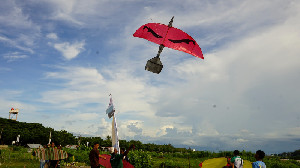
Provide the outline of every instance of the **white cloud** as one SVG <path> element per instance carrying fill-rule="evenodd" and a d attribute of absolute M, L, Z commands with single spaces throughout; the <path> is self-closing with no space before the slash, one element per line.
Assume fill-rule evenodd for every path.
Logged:
<path fill-rule="evenodd" d="M 56 34 L 54 33 L 50 33 L 45 36 L 50 39 L 57 40 L 58 38 Z"/>
<path fill-rule="evenodd" d="M 84 48 L 85 42 L 83 41 L 81 42 L 75 42 L 72 44 L 71 44 L 68 42 L 54 44 L 54 48 L 61 52 L 64 57 L 66 60 L 70 60 L 76 58 L 80 52 L 84 50 Z"/>
<path fill-rule="evenodd" d="M 99 114 L 95 112 L 93 113 L 89 112 L 91 113 L 80 113 L 70 114 L 64 115 L 62 116 L 68 120 L 91 120 L 95 118 L 98 118 L 99 116 Z"/>
<path fill-rule="evenodd" d="M 77 20 L 79 19 L 72 15 L 74 11 L 73 12 L 74 6 L 76 3 L 77 5 L 76 1 L 52 1 L 51 3 L 53 4 L 56 9 L 54 11 L 50 19 L 59 20 L 67 21 L 74 24 L 82 25 L 83 23 Z"/>
<path fill-rule="evenodd" d="M 99 125 L 98 130 L 96 134 L 97 134 L 104 138 L 108 135 L 112 136 L 111 135 L 112 129 L 112 124 L 111 122 L 107 122 L 104 118 L 101 118 L 100 123 L 99 121 L 100 127 Z"/>
<path fill-rule="evenodd" d="M 235 140 L 239 143 L 246 143 L 248 140 L 241 138 L 239 138 Z"/>
<path fill-rule="evenodd" d="M 79 67 L 73 66 L 75 67 L 59 67 L 60 72 L 49 72 L 45 74 L 46 76 L 46 78 L 59 79 L 64 79 L 70 81 L 64 84 L 68 87 L 74 88 L 81 87 L 89 86 L 88 87 L 92 86 L 97 87 L 97 85 L 101 85 L 105 83 L 105 81 L 102 75 L 98 70 L 94 68 Z"/>
<path fill-rule="evenodd" d="M 42 99 L 39 101 L 60 105 L 61 108 L 74 108 L 87 103 L 96 103 L 100 101 L 98 100 L 103 98 L 103 94 L 100 92 L 103 92 L 102 88 L 104 87 L 106 82 L 101 74 L 97 70 L 93 68 L 75 67 L 59 67 L 60 71 L 56 72 L 50 72 L 45 74 L 46 76 L 45 80 L 53 81 L 59 80 L 63 80 L 67 82 L 61 84 L 62 89 L 46 91 L 42 93 Z"/>
<path fill-rule="evenodd" d="M 36 41 L 40 34 L 40 26 L 36 24 L 31 20 L 30 15 L 26 13 L 20 4 L 15 2 L 16 1 L 6 1 L 1 3 L 0 20 L 0 24 L 2 29 L 0 31 L 1 32 L 0 37 L 0 42 L 3 42 L 3 44 L 32 54 L 34 53 L 33 49 Z"/>
<path fill-rule="evenodd" d="M 107 22 L 111 24 L 113 19 L 106 19 L 112 17 L 115 15 L 115 11 L 119 11 L 120 12 L 123 3 L 121 2 L 100 1 L 90 0 L 84 2 L 78 1 L 62 1 L 56 0 L 54 1 L 48 2 L 53 9 L 53 11 L 50 16 L 51 21 L 52 20 L 56 20 L 65 22 L 71 24 L 72 26 L 87 27 L 92 27 L 102 25 L 107 25 Z"/>
<path fill-rule="evenodd" d="M 19 44 L 16 40 L 7 38 L 8 37 L 0 36 L 0 41 L 4 42 L 5 43 L 10 45 L 8 46 L 13 46 L 18 49 L 31 53 L 31 54 L 35 52 L 30 48 L 26 47 L 25 47 Z"/>
<path fill-rule="evenodd" d="M 15 52 L 13 53 L 6 54 L 2 57 L 6 60 L 8 61 L 6 62 L 11 62 L 20 60 L 28 58 L 28 56 L 26 55 L 24 55 L 18 52 Z"/>
<path fill-rule="evenodd" d="M 23 9 L 17 5 L 14 1 L 8 1 L 2 3 L 3 7 L 2 9 L 3 9 L 0 13 L 0 22 L 2 25 L 6 25 L 12 27 L 17 27 L 23 29 L 33 28 L 35 29 L 39 27 L 36 27 L 34 28 L 33 24 L 29 17 L 29 15 L 24 14 Z"/>
<path fill-rule="evenodd" d="M 77 20 L 70 15 L 65 13 L 58 13 L 52 18 L 55 19 L 68 21 L 75 24 L 79 25 L 83 25 L 83 23 Z"/>

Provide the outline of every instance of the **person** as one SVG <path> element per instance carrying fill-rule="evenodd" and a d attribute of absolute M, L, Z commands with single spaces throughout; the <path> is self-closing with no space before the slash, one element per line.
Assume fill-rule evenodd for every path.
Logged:
<path fill-rule="evenodd" d="M 234 157 L 231 158 L 231 162 L 232 168 L 243 168 L 243 161 L 239 155 L 239 151 L 237 150 L 235 150 L 234 153 Z"/>
<path fill-rule="evenodd" d="M 122 154 L 118 154 L 117 148 L 116 150 L 114 147 L 112 147 L 110 148 L 111 156 L 110 160 L 111 166 L 113 168 L 123 168 L 123 163 L 122 161 L 124 156 L 128 156 L 127 155 L 131 149 L 133 149 L 136 147 L 133 145 L 132 144 L 128 150 L 127 150 Z"/>
<path fill-rule="evenodd" d="M 127 161 L 128 163 L 129 161 L 129 160 L 128 156 L 125 155 L 123 158 L 123 160 Z M 123 154 L 127 151 L 126 150 L 125 148 L 121 148 L 121 154 Z"/>
<path fill-rule="evenodd" d="M 45 149 L 42 147 L 41 149 L 40 145 L 37 151 L 37 156 L 40 160 L 40 168 L 45 168 Z"/>
<path fill-rule="evenodd" d="M 266 168 L 266 166 L 264 162 L 261 160 L 265 157 L 265 153 L 263 151 L 259 150 L 257 152 L 256 150 L 255 159 L 256 157 L 256 162 L 253 162 L 252 164 L 252 168 Z"/>
<path fill-rule="evenodd" d="M 62 146 L 61 145 L 57 146 L 58 153 L 57 151 L 58 155 L 58 163 L 57 168 L 60 168 L 61 167 L 60 162 L 61 164 L 61 161 L 65 159 L 64 156 L 63 152 L 65 151 L 62 150 Z"/>
<path fill-rule="evenodd" d="M 89 155 L 90 165 L 91 163 L 91 168 L 100 168 L 99 157 L 104 158 L 102 159 L 106 159 L 107 158 L 101 155 L 100 154 L 98 149 L 99 147 L 99 143 L 95 143 L 92 150 L 90 151 Z"/>
<path fill-rule="evenodd" d="M 57 168 L 59 160 L 58 157 L 58 151 L 56 147 L 54 141 L 53 143 L 52 141 L 51 146 L 49 149 L 49 158 L 50 166 L 48 167 L 53 168 Z"/>
<path fill-rule="evenodd" d="M 44 168 L 49 168 L 49 150 L 47 145 L 44 145 L 44 148 L 42 148 L 43 150 L 41 158 L 45 159 L 45 161 Z"/>
<path fill-rule="evenodd" d="M 231 164 L 231 158 L 228 156 L 226 156 L 227 162 L 226 166 L 222 167 L 225 168 L 231 168 L 232 167 Z"/>

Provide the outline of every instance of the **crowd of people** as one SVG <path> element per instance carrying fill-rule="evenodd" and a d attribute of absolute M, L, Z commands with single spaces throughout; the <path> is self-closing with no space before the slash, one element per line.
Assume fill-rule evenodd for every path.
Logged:
<path fill-rule="evenodd" d="M 113 168 L 123 168 L 123 160 L 129 161 L 127 155 L 130 150 L 134 148 L 134 144 L 133 146 L 132 144 L 128 150 L 123 149 L 122 148 L 120 153 L 119 155 L 117 149 L 111 147 L 110 150 L 110 166 Z M 104 155 L 100 155 L 99 150 L 99 143 L 95 143 L 92 150 L 90 151 L 89 158 L 91 166 L 91 168 L 100 168 L 100 164 L 99 159 L 101 158 L 105 160 L 108 159 Z M 243 168 L 244 162 L 242 158 L 241 159 L 240 154 L 238 150 L 235 150 L 233 153 L 234 156 L 232 158 L 228 157 L 227 158 L 227 164 L 222 168 Z M 264 162 L 263 161 L 264 156 L 265 158 L 265 153 L 261 150 L 257 150 L 255 156 L 256 161 L 252 163 L 252 168 L 266 168 L 266 166 Z M 200 163 L 199 166 L 202 167 L 202 163 Z"/>
<path fill-rule="evenodd" d="M 116 148 L 111 147 L 110 149 L 110 153 L 109 157 L 104 156 L 106 155 L 101 155 L 99 151 L 99 143 L 95 143 L 92 150 L 90 151 L 89 155 L 90 165 L 91 163 L 91 168 L 100 168 L 100 161 L 99 163 L 100 158 L 105 159 L 103 160 L 109 159 L 110 165 L 113 168 L 123 168 L 123 160 L 128 161 L 128 159 L 127 155 L 130 150 L 136 148 L 132 144 L 128 150 L 122 149 L 121 150 L 119 154 Z M 67 152 L 63 151 L 60 145 L 56 147 L 54 142 L 52 142 L 50 146 L 45 145 L 43 148 L 38 148 L 38 149 L 34 151 L 36 158 L 37 156 L 40 160 L 40 168 L 59 168 L 59 161 L 69 158 Z M 244 162 L 240 155 L 239 151 L 237 150 L 233 151 L 234 156 L 232 157 L 227 157 L 227 164 L 222 168 L 243 168 Z M 254 156 L 257 161 L 252 163 L 252 168 L 266 168 L 266 166 L 264 162 L 263 161 L 264 156 L 265 158 L 265 154 L 262 150 L 257 150 L 255 156 Z"/>
<path fill-rule="evenodd" d="M 242 158 L 240 157 L 238 149 L 233 152 L 234 156 L 232 158 L 228 157 L 227 158 L 227 164 L 222 168 L 243 168 L 244 163 Z M 264 162 L 262 161 L 265 156 L 265 153 L 263 151 L 259 150 L 257 150 L 255 156 L 254 156 L 257 161 L 252 163 L 252 168 L 266 168 L 266 166 Z"/>
<path fill-rule="evenodd" d="M 44 145 L 44 147 L 43 148 L 39 148 L 34 151 L 35 156 L 39 158 L 40 162 L 40 168 L 59 168 L 59 162 L 68 158 L 68 154 L 67 152 L 62 150 L 61 146 L 55 146 L 55 144 L 53 141 L 50 146 Z"/>

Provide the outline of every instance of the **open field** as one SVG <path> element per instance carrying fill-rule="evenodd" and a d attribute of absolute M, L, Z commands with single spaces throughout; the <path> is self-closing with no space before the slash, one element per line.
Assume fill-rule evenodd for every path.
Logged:
<path fill-rule="evenodd" d="M 38 160 L 33 158 L 31 154 L 32 153 L 25 153 L 17 152 L 5 151 L 3 152 L 2 152 L 0 160 L 0 168 L 25 168 L 23 167 L 30 168 L 36 168 L 40 165 Z"/>
<path fill-rule="evenodd" d="M 129 152 L 129 157 L 132 164 L 137 168 L 157 168 L 161 167 L 170 168 L 199 168 L 199 163 L 203 162 L 202 163 L 202 168 L 221 168 L 226 165 L 226 157 L 215 156 L 215 158 L 211 157 L 198 156 L 197 154 L 205 154 L 206 152 L 177 153 L 163 153 L 151 152 L 139 150 Z M 19 147 L 7 147 L 1 149 L 0 154 L 0 168 L 34 168 L 39 167 L 39 161 L 32 153 L 28 153 L 27 148 Z M 67 159 L 68 164 L 72 163 L 76 163 L 76 165 L 70 166 L 61 166 L 61 168 L 88 168 L 89 162 L 88 156 L 90 149 L 82 150 L 69 150 L 68 153 L 73 156 Z M 264 159 L 264 161 L 268 167 L 285 168 L 287 167 L 292 168 L 300 168 L 300 163 L 295 160 L 290 159 L 288 160 L 282 160 L 277 157 L 271 157 L 269 156 Z M 247 159 L 246 155 L 242 156 L 244 160 L 244 168 L 251 168 L 251 162 L 247 160 L 253 161 L 253 158 Z M 67 165 L 66 163 L 62 164 L 63 165 Z M 215 152 L 214 155 L 218 155 Z"/>
<path fill-rule="evenodd" d="M 221 168 L 226 165 L 226 158 L 216 158 L 212 159 L 209 159 L 204 161 L 203 164 L 202 168 Z M 252 168 L 251 163 L 249 161 L 245 160 L 244 159 L 244 164 L 243 168 Z"/>

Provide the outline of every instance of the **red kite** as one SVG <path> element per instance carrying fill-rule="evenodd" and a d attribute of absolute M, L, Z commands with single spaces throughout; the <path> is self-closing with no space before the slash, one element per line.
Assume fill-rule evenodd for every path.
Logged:
<path fill-rule="evenodd" d="M 133 35 L 135 37 L 143 38 L 147 40 L 155 43 L 160 45 L 159 50 L 157 56 L 148 61 L 146 66 L 146 70 L 149 70 L 155 73 L 160 73 L 161 70 L 163 66 L 159 60 L 159 56 L 162 51 L 164 47 L 166 47 L 185 52 L 194 56 L 197 57 L 204 59 L 201 49 L 197 43 L 191 36 L 179 29 L 172 27 L 173 17 L 169 23 L 169 25 L 159 24 L 161 23 L 148 23 L 140 27 Z"/>
<path fill-rule="evenodd" d="M 166 25 L 158 23 L 147 23 L 139 28 L 133 35 L 135 37 L 143 38 L 150 41 L 160 45 L 164 45 L 166 47 L 185 52 L 197 57 L 204 59 L 201 49 L 197 43 L 191 36 L 179 29 Z M 172 18 L 171 22 L 174 19 Z"/>
<path fill-rule="evenodd" d="M 100 158 L 99 157 L 99 161 L 100 165 L 101 165 L 107 168 L 111 168 L 111 165 L 110 160 L 111 156 L 106 154 L 101 155 L 107 158 L 106 159 Z M 124 160 L 122 160 L 123 164 L 123 168 L 133 168 L 135 167 L 128 162 Z"/>

